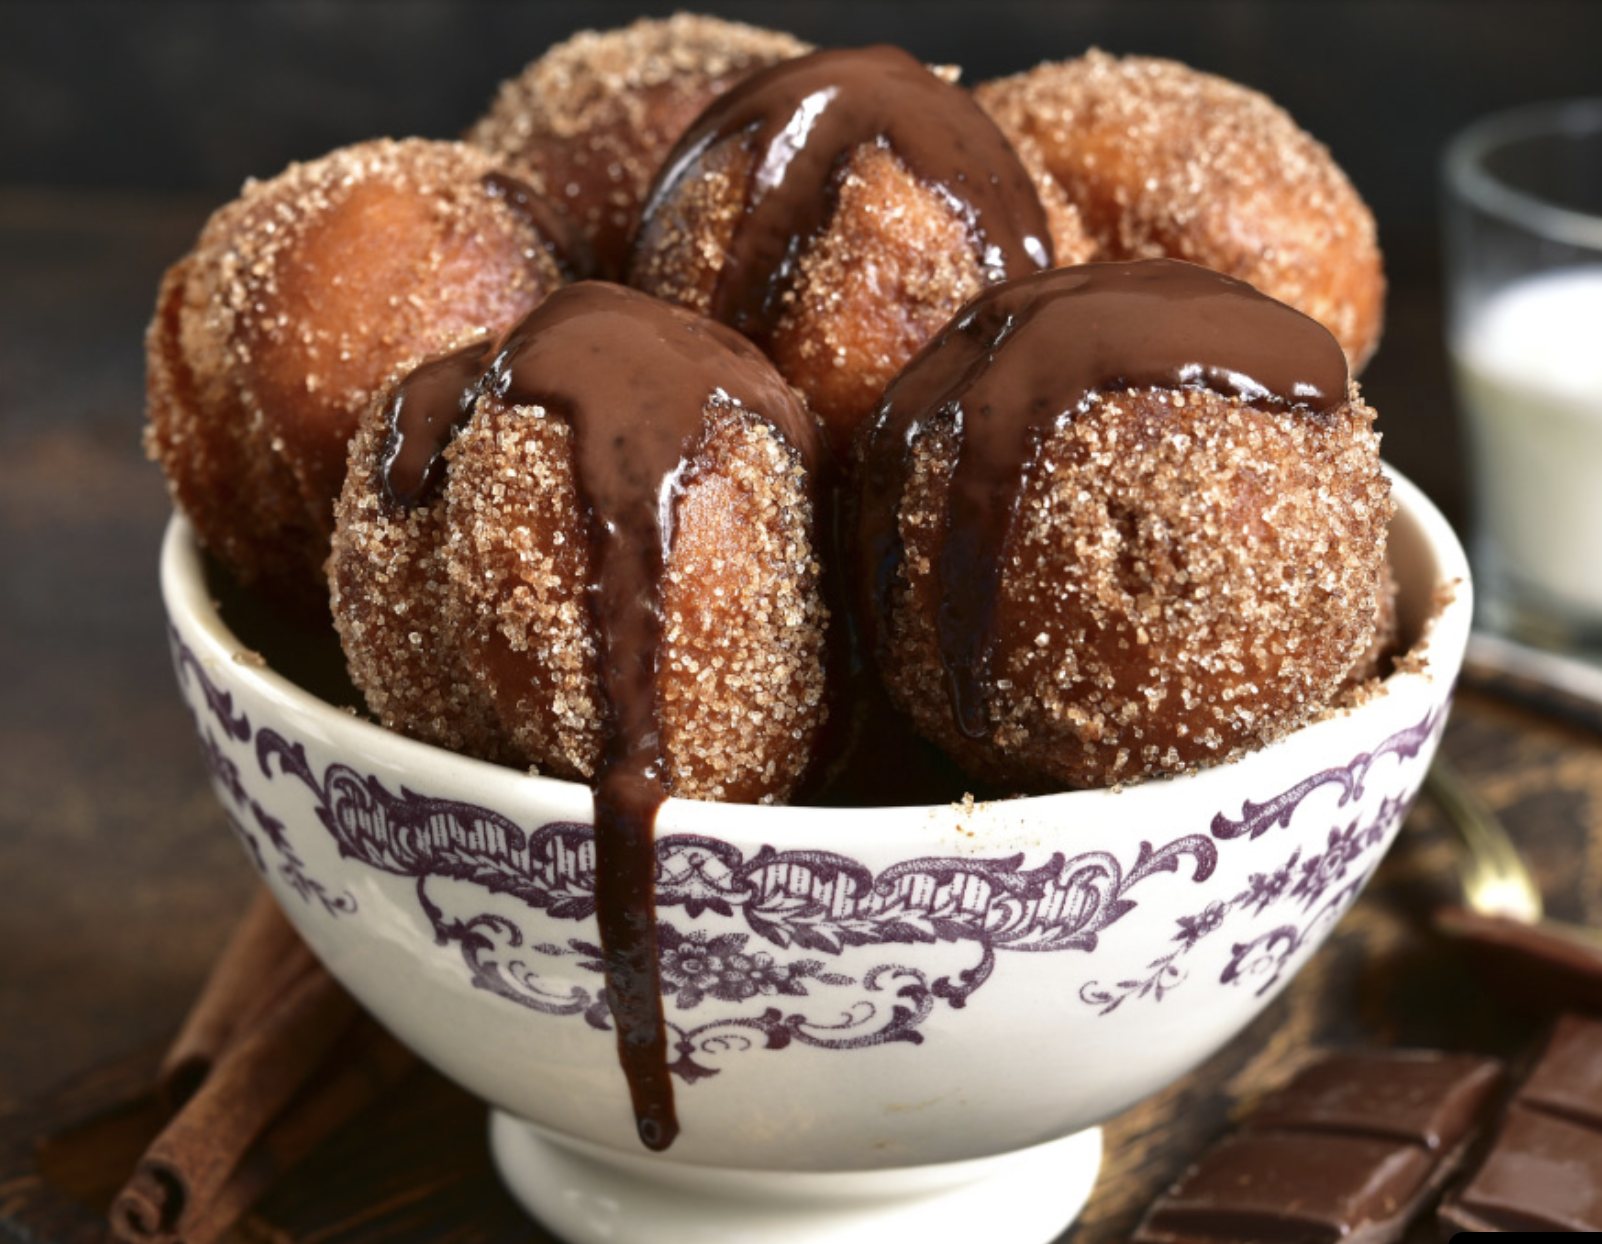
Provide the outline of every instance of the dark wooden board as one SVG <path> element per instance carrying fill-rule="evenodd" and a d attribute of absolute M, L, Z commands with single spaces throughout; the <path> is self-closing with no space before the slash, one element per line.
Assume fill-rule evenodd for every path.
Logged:
<path fill-rule="evenodd" d="M 443 1244 L 514 1241 L 542 1244 L 553 1239 L 528 1220 L 498 1182 L 488 1156 L 484 1106 L 434 1073 L 421 1070 L 408 1077 L 392 1099 L 332 1137 L 267 1196 L 232 1235 L 239 1240 L 362 1242 L 434 1241 Z M 159 1048 L 138 1050 L 74 1080 L 44 1098 L 0 1118 L 0 1237 L 18 1244 L 104 1244 L 107 1208 L 142 1151 L 167 1118 L 150 1090 Z"/>

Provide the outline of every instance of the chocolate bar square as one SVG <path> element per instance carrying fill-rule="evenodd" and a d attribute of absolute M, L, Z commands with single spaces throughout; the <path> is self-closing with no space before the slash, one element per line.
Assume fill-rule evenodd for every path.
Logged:
<path fill-rule="evenodd" d="M 1527 1230 L 1602 1231 L 1602 1021 L 1566 1015 L 1557 1022 L 1541 1056 L 1515 1094 L 1491 1145 L 1476 1171 L 1442 1206 L 1439 1217 L 1443 1229 L 1495 1231 Z"/>
<path fill-rule="evenodd" d="M 1135 1244 L 1215 1244 L 1260 1241 L 1264 1244 L 1376 1244 L 1396 1240 L 1455 1170 L 1457 1162 L 1493 1106 L 1503 1078 L 1496 1059 L 1425 1051 L 1375 1051 L 1328 1055 L 1264 1100 L 1239 1128 L 1212 1147 L 1154 1202 L 1134 1237 Z"/>
<path fill-rule="evenodd" d="M 1489 1231 L 1532 1230 L 1567 1231 L 1602 1231 L 1602 1138 L 1594 1129 L 1514 1104 L 1507 1112 L 1493 1147 L 1468 1184 L 1441 1209 L 1440 1222 L 1456 1230 Z"/>
<path fill-rule="evenodd" d="M 1516 1094 L 1517 1100 L 1528 1106 L 1571 1119 L 1594 1128 L 1602 1129 L 1602 1023 L 1569 1014 L 1558 1020 L 1541 1057 Z"/>
<path fill-rule="evenodd" d="M 1390 1219 L 1422 1186 L 1435 1162 L 1423 1147 L 1354 1136 L 1296 1132 L 1245 1131 L 1226 1137 L 1196 1164 L 1154 1205 L 1137 1237 L 1139 1241 L 1246 1240 L 1291 1244 L 1333 1244 L 1349 1238 L 1353 1226 Z"/>
<path fill-rule="evenodd" d="M 1388 1138 L 1416 1144 L 1435 1152 L 1457 1145 L 1484 1111 L 1487 1091 L 1500 1080 L 1500 1065 L 1483 1057 L 1423 1051 L 1396 1051 L 1337 1052 L 1308 1067 L 1284 1088 L 1264 1099 L 1245 1124 L 1254 1128 L 1296 1128 Z"/>

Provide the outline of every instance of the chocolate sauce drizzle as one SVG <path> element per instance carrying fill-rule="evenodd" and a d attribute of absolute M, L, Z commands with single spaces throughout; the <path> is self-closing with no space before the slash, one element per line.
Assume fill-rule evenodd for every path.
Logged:
<path fill-rule="evenodd" d="M 561 212 L 524 181 L 503 172 L 491 172 L 482 177 L 482 184 L 491 195 L 501 199 L 534 230 L 547 254 L 552 258 L 564 280 L 569 282 L 587 279 L 597 272 L 597 263 L 592 249 L 580 230 Z"/>
<path fill-rule="evenodd" d="M 993 282 L 1050 267 L 1052 252 L 1045 214 L 1025 169 L 1003 134 L 965 91 L 944 81 L 903 50 L 887 45 L 820 52 L 776 64 L 747 78 L 713 101 L 671 151 L 645 203 L 641 231 L 685 181 L 699 177 L 707 152 L 739 134 L 752 156 L 744 197 L 745 211 L 737 226 L 712 296 L 712 316 L 760 342 L 772 333 L 782 309 L 782 296 L 809 241 L 826 226 L 835 201 L 835 186 L 848 155 L 861 144 L 887 145 L 923 183 L 935 189 L 965 221 L 986 281 Z"/>
<path fill-rule="evenodd" d="M 443 482 L 443 454 L 452 437 L 484 394 L 514 405 L 537 405 L 566 419 L 572 429 L 575 484 L 587 524 L 595 582 L 589 592 L 606 729 L 594 790 L 597 917 L 605 962 L 606 990 L 642 1143 L 664 1150 L 678 1133 L 660 984 L 655 918 L 655 819 L 670 790 L 656 708 L 655 677 L 662 635 L 661 578 L 673 538 L 676 501 L 694 470 L 711 404 L 754 411 L 770 423 L 814 472 L 822 458 L 821 434 L 794 394 L 751 343 L 724 326 L 622 287 L 587 281 L 558 290 L 510 330 L 490 359 L 480 344 L 426 365 L 403 382 L 389 407 L 390 437 L 380 464 L 385 495 L 401 508 L 427 504 Z"/>
<path fill-rule="evenodd" d="M 385 413 L 386 441 L 379 459 L 379 479 L 385 498 L 394 508 L 403 510 L 425 506 L 443 484 L 445 464 L 442 453 L 458 429 L 467 421 L 479 396 L 493 344 L 487 337 L 420 365 L 402 379 L 391 396 Z"/>
<path fill-rule="evenodd" d="M 861 621 L 875 647 L 885 642 L 893 586 L 902 555 L 897 513 L 911 467 L 911 447 L 931 422 L 952 419 L 959 446 L 951 484 L 947 527 L 936 567 L 939 601 L 936 625 L 939 651 L 955 721 L 967 737 L 984 738 L 991 732 L 988 704 L 995 610 L 1006 545 L 1024 486 L 1045 435 L 1107 391 L 1141 389 L 1207 389 L 1252 403 L 1312 414 L 1327 412 L 1347 400 L 1347 360 L 1332 335 L 1315 321 L 1233 279 L 1181 261 L 1150 260 L 1063 268 L 1016 281 L 977 296 L 893 381 L 874 416 L 863 466 L 860 529 L 866 570 Z"/>

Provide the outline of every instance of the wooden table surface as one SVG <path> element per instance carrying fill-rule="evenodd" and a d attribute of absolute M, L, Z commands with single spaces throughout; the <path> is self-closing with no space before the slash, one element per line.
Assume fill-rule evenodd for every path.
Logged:
<path fill-rule="evenodd" d="M 73 1101 L 113 1095 L 177 1022 L 255 882 L 211 797 L 187 716 L 173 687 L 156 587 L 156 550 L 169 505 L 159 477 L 141 455 L 143 330 L 160 270 L 188 246 L 209 203 L 0 190 L 0 726 L 0 1113 L 22 1118 L 57 1084 L 94 1072 Z M 1374 884 L 1326 948 L 1248 1031 L 1198 1073 L 1109 1124 L 1103 1177 L 1081 1222 L 1064 1241 L 1120 1240 L 1150 1197 L 1258 1091 L 1323 1045 L 1416 1044 L 1511 1053 L 1536 1030 L 1538 1015 L 1498 1001 L 1427 927 L 1429 906 L 1452 897 L 1451 851 L 1431 807 L 1418 807 Z M 548 1238 L 517 1213 L 488 1170 L 481 1108 L 426 1072 L 403 1099 L 334 1141 L 319 1168 L 347 1173 L 344 1189 L 292 1178 L 265 1202 L 244 1236 L 283 1240 L 536 1241 Z M 1467 690 L 1460 695 L 1444 747 L 1519 834 L 1556 914 L 1602 922 L 1602 739 Z M 1387 455 L 1453 511 L 1461 495 L 1455 464 L 1439 448 L 1455 444 L 1440 358 L 1438 302 L 1430 263 L 1402 257 L 1392 265 L 1391 331 L 1364 385 L 1388 435 Z M 0 1187 L 0 1237 L 73 1244 L 69 1230 L 33 1236 L 4 1221 L 7 1190 Z M 93 1201 L 95 1177 L 61 1167 L 59 1178 Z"/>

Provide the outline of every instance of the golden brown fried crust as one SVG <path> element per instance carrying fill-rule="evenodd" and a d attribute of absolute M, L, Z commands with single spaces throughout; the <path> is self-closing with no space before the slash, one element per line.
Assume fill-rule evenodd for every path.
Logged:
<path fill-rule="evenodd" d="M 532 185 L 572 218 L 592 245 L 604 276 L 621 274 L 638 211 L 667 152 L 709 102 L 751 71 L 810 52 L 813 48 L 787 34 L 705 16 L 680 13 L 667 19 L 642 19 L 617 30 L 581 32 L 535 59 L 517 76 L 502 84 L 488 112 L 470 128 L 465 138 L 521 167 Z"/>
<path fill-rule="evenodd" d="M 241 196 L 212 215 L 191 253 L 168 273 L 147 339 L 149 449 L 168 477 L 176 503 L 193 520 L 201 538 L 244 581 L 319 596 L 334 498 L 343 482 L 348 444 L 360 414 L 399 364 L 509 325 L 562 281 L 541 233 L 482 180 L 502 167 L 485 153 L 462 144 L 412 140 L 359 143 L 245 186 Z"/>
<path fill-rule="evenodd" d="M 400 511 L 385 501 L 380 467 L 389 429 L 381 397 L 362 422 L 351 446 L 351 469 L 336 507 L 336 523 L 328 565 L 332 612 L 352 677 L 377 721 L 390 729 L 448 749 L 504 764 L 518 760 L 495 716 L 489 697 L 469 675 L 462 651 L 464 617 L 451 590 L 447 504 L 442 495 L 421 506 Z"/>
<path fill-rule="evenodd" d="M 789 308 L 782 317 L 767 348 L 777 367 L 803 394 L 828 429 L 837 453 L 844 454 L 860 421 L 874 408 L 893 375 L 984 285 L 966 225 L 887 148 L 865 145 L 852 154 L 837 185 L 837 203 L 828 228 L 813 242 L 800 261 Z"/>
<path fill-rule="evenodd" d="M 487 395 L 449 449 L 447 483 L 437 499 L 416 510 L 400 511 L 383 501 L 377 470 L 388 423 L 376 407 L 353 446 L 353 468 L 339 506 L 331 563 L 334 612 L 354 680 L 382 724 L 425 741 L 574 780 L 594 778 L 605 731 L 588 589 L 593 570 L 588 530 L 578 505 L 567 423 L 538 406 L 509 406 Z M 710 409 L 711 429 L 687 474 L 662 588 L 664 639 L 657 675 L 657 702 L 671 794 L 744 803 L 785 799 L 792 794 L 816 751 L 824 717 L 824 610 L 807 483 L 793 451 L 756 415 L 727 407 Z"/>
<path fill-rule="evenodd" d="M 745 188 L 753 157 L 735 141 L 713 146 L 700 156 L 697 175 L 683 180 L 676 194 L 663 199 L 649 218 L 641 222 L 627 274 L 630 287 L 710 317 L 719 276 L 732 251 L 732 239 L 745 209 Z"/>
<path fill-rule="evenodd" d="M 932 570 L 941 544 L 954 444 L 949 430 L 931 432 L 919 443 L 900 515 L 904 582 L 892 610 L 893 654 L 884 673 L 892 695 L 919 727 L 979 777 L 1026 789 L 1105 786 L 1222 762 L 1281 736 L 1327 708 L 1372 641 L 1388 583 L 1384 565 L 1385 530 L 1392 510 L 1369 410 L 1353 388 L 1349 401 L 1325 416 L 1264 410 L 1205 391 L 1140 390 L 1105 394 L 1046 438 L 1026 484 L 1009 541 L 998 605 L 989 707 L 994 734 L 982 742 L 964 737 L 954 725 L 933 630 L 938 591 Z"/>
<path fill-rule="evenodd" d="M 765 349 L 783 376 L 802 393 L 823 423 L 836 454 L 844 459 L 856 428 L 877 403 L 889 380 L 985 284 L 966 223 L 941 196 L 927 186 L 888 148 L 865 143 L 843 161 L 830 221 L 802 252 L 789 287 L 780 295 L 785 308 Z M 750 156 L 733 138 L 707 151 L 698 177 L 686 179 L 681 194 L 666 201 L 640 231 L 629 283 L 661 298 L 708 314 L 734 229 L 744 211 Z M 1082 255 L 1088 248 L 1076 215 L 1061 202 L 1048 215 L 1058 252 Z"/>
<path fill-rule="evenodd" d="M 1373 353 L 1381 336 L 1385 287 L 1373 216 L 1327 151 L 1268 98 L 1246 87 L 1168 60 L 1091 52 L 1073 60 L 1043 64 L 1028 72 L 978 85 L 974 95 L 1020 149 L 1031 148 L 1080 213 L 1097 244 L 1097 260 L 1178 257 L 1236 277 L 1322 322 L 1336 336 L 1356 373 Z"/>
<path fill-rule="evenodd" d="M 1391 671 L 1399 652 L 1401 640 L 1397 607 L 1397 586 L 1388 557 L 1383 569 L 1383 577 L 1374 624 L 1368 647 L 1344 678 L 1335 698 L 1336 705 L 1360 702 L 1362 697 L 1370 693 Z"/>
<path fill-rule="evenodd" d="M 787 798 L 793 793 L 816 752 L 825 712 L 825 625 L 820 563 L 804 474 L 794 453 L 758 421 L 726 411 L 703 449 L 677 510 L 677 529 L 664 590 L 665 647 L 657 686 L 665 750 L 674 771 L 674 792 L 734 802 Z"/>
<path fill-rule="evenodd" d="M 208 355 L 212 350 L 203 330 L 208 314 L 200 283 L 191 279 L 192 258 L 185 257 L 166 272 L 160 288 L 155 315 L 146 333 L 147 453 L 161 465 L 176 508 L 187 516 L 213 554 L 245 581 L 285 586 L 295 606 L 315 610 L 327 538 L 311 519 L 291 474 L 276 462 L 264 419 L 244 416 L 221 368 L 205 367 L 199 375 L 189 362 L 191 354 Z"/>

